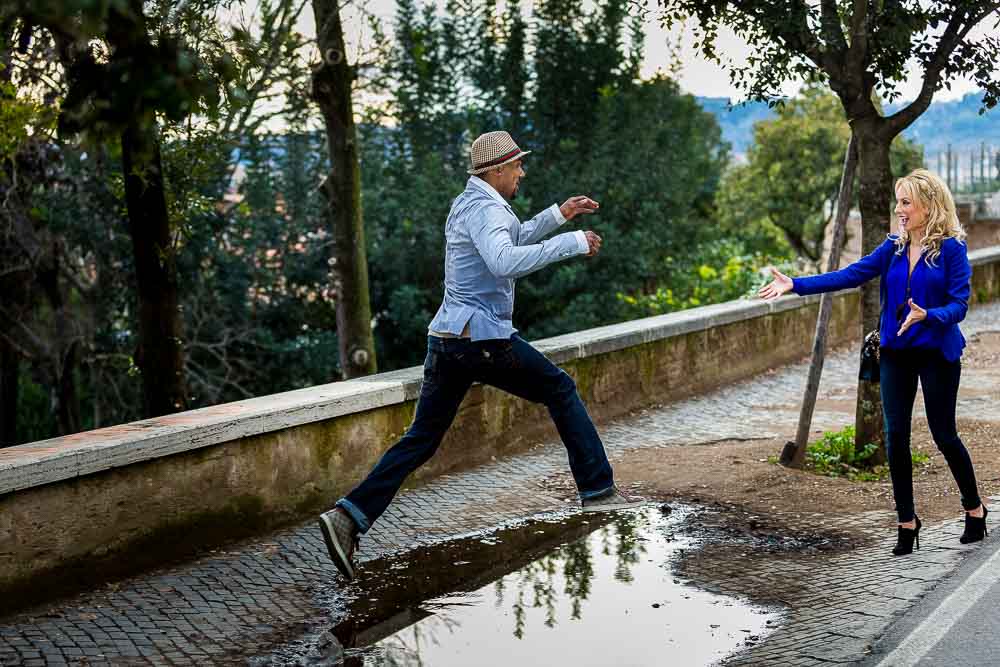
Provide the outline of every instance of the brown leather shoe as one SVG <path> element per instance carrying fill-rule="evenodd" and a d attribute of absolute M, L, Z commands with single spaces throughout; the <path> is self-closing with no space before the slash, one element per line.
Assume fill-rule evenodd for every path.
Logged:
<path fill-rule="evenodd" d="M 350 581 L 354 578 L 353 556 L 358 544 L 358 533 L 355 521 L 342 509 L 337 507 L 320 515 L 319 520 L 319 525 L 328 549 L 330 557 L 340 572 Z"/>
<path fill-rule="evenodd" d="M 606 495 L 594 498 L 590 498 L 582 500 L 582 505 L 583 511 L 588 512 L 613 511 L 638 507 L 643 505 L 646 501 L 642 499 L 629 497 L 624 494 L 615 486 L 612 491 Z"/>

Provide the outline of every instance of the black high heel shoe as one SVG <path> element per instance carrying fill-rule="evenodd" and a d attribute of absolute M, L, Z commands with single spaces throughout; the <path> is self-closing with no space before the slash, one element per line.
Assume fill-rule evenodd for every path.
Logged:
<path fill-rule="evenodd" d="M 914 549 L 914 542 L 916 542 L 916 548 L 919 549 L 919 532 L 923 524 L 917 516 L 914 517 L 916 523 L 915 528 L 911 529 L 899 526 L 897 534 L 897 545 L 893 548 L 892 553 L 895 556 L 907 555 L 912 553 Z"/>
<path fill-rule="evenodd" d="M 966 511 L 965 518 L 965 529 L 959 541 L 963 544 L 967 544 L 983 540 L 988 533 L 986 525 L 986 518 L 988 514 L 988 508 L 983 504 L 983 517 L 974 517 Z"/>

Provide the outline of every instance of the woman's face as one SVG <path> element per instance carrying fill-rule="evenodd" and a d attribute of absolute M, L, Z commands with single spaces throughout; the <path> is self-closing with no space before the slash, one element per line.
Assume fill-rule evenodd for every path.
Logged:
<path fill-rule="evenodd" d="M 896 190 L 896 205 L 895 210 L 899 223 L 899 228 L 900 232 L 912 233 L 923 228 L 926 224 L 926 218 L 927 212 L 918 199 L 904 186 L 900 185 Z"/>

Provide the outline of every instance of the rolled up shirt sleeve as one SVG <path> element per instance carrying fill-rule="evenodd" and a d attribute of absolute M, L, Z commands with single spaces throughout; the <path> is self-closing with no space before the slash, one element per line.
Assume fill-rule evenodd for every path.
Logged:
<path fill-rule="evenodd" d="M 475 246 L 491 273 L 499 278 L 514 279 L 528 274 L 549 264 L 581 254 L 589 250 L 582 232 L 571 232 L 558 235 L 541 242 L 527 245 L 516 245 L 510 234 L 511 214 L 501 205 L 490 202 L 468 217 L 469 232 Z"/>

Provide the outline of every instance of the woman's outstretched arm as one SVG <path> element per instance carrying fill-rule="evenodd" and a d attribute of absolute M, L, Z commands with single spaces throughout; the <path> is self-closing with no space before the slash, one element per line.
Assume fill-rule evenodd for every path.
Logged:
<path fill-rule="evenodd" d="M 772 268 L 774 280 L 759 291 L 758 295 L 762 298 L 770 300 L 790 291 L 803 295 L 834 291 L 856 287 L 880 275 L 883 268 L 895 251 L 895 242 L 891 239 L 887 239 L 871 253 L 848 266 L 837 271 L 811 276 L 792 279 Z"/>

